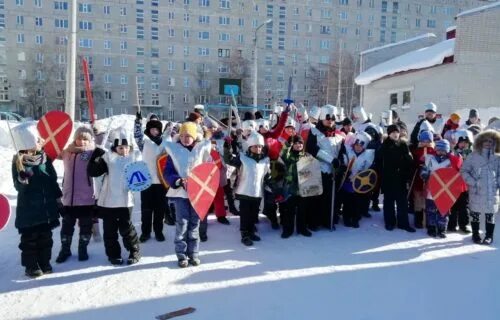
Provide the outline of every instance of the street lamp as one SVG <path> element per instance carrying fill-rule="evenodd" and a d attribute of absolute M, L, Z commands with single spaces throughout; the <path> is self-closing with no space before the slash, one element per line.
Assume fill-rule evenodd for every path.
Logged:
<path fill-rule="evenodd" d="M 272 19 L 268 19 L 263 23 L 258 26 L 255 30 L 254 37 L 254 73 L 253 98 L 253 102 L 254 112 L 257 111 L 257 93 L 258 87 L 257 89 L 258 75 L 258 64 L 257 43 L 257 33 L 259 29 L 263 27 L 263 26 L 272 22 Z"/>

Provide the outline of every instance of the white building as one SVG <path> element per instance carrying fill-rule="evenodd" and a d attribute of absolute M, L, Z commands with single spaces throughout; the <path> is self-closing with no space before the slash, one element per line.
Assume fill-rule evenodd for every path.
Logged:
<path fill-rule="evenodd" d="M 447 118 L 449 114 L 456 112 L 467 118 L 469 108 L 477 108 L 481 117 L 481 109 L 490 116 L 492 107 L 500 107 L 500 38 L 498 34 L 500 27 L 500 2 L 463 12 L 455 17 L 456 28 L 448 28 L 446 40 L 427 47 L 414 50 L 376 65 L 360 73 L 355 82 L 363 87 L 361 99 L 366 110 L 376 115 L 391 108 L 396 108 L 402 120 L 411 125 L 415 123 L 418 116 L 424 114 L 423 106 L 432 100 L 438 107 L 438 112 Z"/>

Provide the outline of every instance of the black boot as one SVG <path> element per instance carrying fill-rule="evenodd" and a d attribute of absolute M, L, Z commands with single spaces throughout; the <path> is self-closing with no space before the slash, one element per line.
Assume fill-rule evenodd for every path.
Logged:
<path fill-rule="evenodd" d="M 129 257 L 127 260 L 127 264 L 130 265 L 138 263 L 141 257 L 138 244 L 134 246 L 133 245 L 130 251 Z"/>
<path fill-rule="evenodd" d="M 472 241 L 477 244 L 481 244 L 482 241 L 479 232 L 479 222 L 471 222 L 472 234 Z"/>
<path fill-rule="evenodd" d="M 43 275 L 43 271 L 37 266 L 35 267 L 26 267 L 25 271 L 25 275 L 31 278 L 37 278 Z"/>
<path fill-rule="evenodd" d="M 61 235 L 61 249 L 56 259 L 56 263 L 62 263 L 66 261 L 72 254 L 71 255 L 71 250 L 72 236 L 66 235 Z"/>
<path fill-rule="evenodd" d="M 434 226 L 428 226 L 427 230 L 427 234 L 431 237 L 435 237 L 437 236 L 436 227 Z"/>
<path fill-rule="evenodd" d="M 91 236 L 92 235 L 80 235 L 78 250 L 78 260 L 81 261 L 85 261 L 89 259 L 88 253 L 87 251 L 87 247 L 89 243 Z"/>
<path fill-rule="evenodd" d="M 438 227 L 437 232 L 437 236 L 440 238 L 446 238 L 446 228 L 442 228 Z"/>
<path fill-rule="evenodd" d="M 415 228 L 420 229 L 424 228 L 423 227 L 423 211 L 415 211 L 414 218 L 414 222 Z"/>
<path fill-rule="evenodd" d="M 242 236 L 241 242 L 246 246 L 252 246 L 253 244 L 253 242 L 250 237 L 250 233 L 245 231 L 241 232 L 241 238 Z"/>
<path fill-rule="evenodd" d="M 490 223 L 486 223 L 486 235 L 482 243 L 482 244 L 487 245 L 491 245 L 493 242 L 493 236 L 495 225 L 496 224 Z"/>

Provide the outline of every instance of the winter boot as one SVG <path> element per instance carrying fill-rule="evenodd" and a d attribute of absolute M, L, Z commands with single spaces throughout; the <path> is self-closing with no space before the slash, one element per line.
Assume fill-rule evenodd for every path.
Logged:
<path fill-rule="evenodd" d="M 87 247 L 89 243 L 91 236 L 92 235 L 80 235 L 78 250 L 78 260 L 81 261 L 85 261 L 89 259 L 88 253 L 87 251 Z"/>
<path fill-rule="evenodd" d="M 440 238 L 446 238 L 446 229 L 444 228 L 439 228 L 438 226 L 437 232 L 437 236 Z"/>
<path fill-rule="evenodd" d="M 220 223 L 226 225 L 230 225 L 230 224 L 229 220 L 225 217 L 218 217 L 217 220 Z"/>
<path fill-rule="evenodd" d="M 242 231 L 244 232 L 241 232 L 241 242 L 246 246 L 252 246 L 253 244 L 253 242 L 251 238 L 250 237 L 250 233 L 246 231 Z"/>
<path fill-rule="evenodd" d="M 477 244 L 481 244 L 482 241 L 479 232 L 479 227 L 480 223 L 478 222 L 471 222 L 472 234 L 472 241 Z"/>
<path fill-rule="evenodd" d="M 26 267 L 25 271 L 25 275 L 31 278 L 37 278 L 43 275 L 43 271 L 37 266 L 35 267 Z"/>
<path fill-rule="evenodd" d="M 305 229 L 301 229 L 303 230 L 299 230 L 298 233 L 303 236 L 306 237 L 311 237 L 312 235 L 312 234 L 309 230 Z"/>
<path fill-rule="evenodd" d="M 180 259 L 182 260 L 178 260 L 178 265 L 180 268 L 184 268 L 188 267 L 189 263 L 187 259 Z"/>
<path fill-rule="evenodd" d="M 130 252 L 129 257 L 127 260 L 127 264 L 130 265 L 138 263 L 141 257 L 139 250 L 139 246 L 133 246 Z"/>
<path fill-rule="evenodd" d="M 422 229 L 423 227 L 423 211 L 415 211 L 414 220 L 414 224 L 416 229 Z"/>
<path fill-rule="evenodd" d="M 47 263 L 43 265 L 40 265 L 40 268 L 44 275 L 45 274 L 49 274 L 53 273 L 53 269 L 50 263 Z"/>
<path fill-rule="evenodd" d="M 162 242 L 165 241 L 165 237 L 162 232 L 156 232 L 155 234 L 155 238 L 158 242 Z"/>
<path fill-rule="evenodd" d="M 61 235 L 61 249 L 56 259 L 56 263 L 62 263 L 66 261 L 72 254 L 71 255 L 71 250 L 72 236 L 66 235 Z"/>
<path fill-rule="evenodd" d="M 493 242 L 493 236 L 495 225 L 496 224 L 490 223 L 486 223 L 486 235 L 482 243 L 482 244 L 487 245 L 491 245 Z"/>
<path fill-rule="evenodd" d="M 143 233 L 139 238 L 139 240 L 142 244 L 143 243 L 147 241 L 152 237 L 150 236 L 152 235 Z"/>
<path fill-rule="evenodd" d="M 200 259 L 198 258 L 189 258 L 189 261 L 188 261 L 190 265 L 195 266 L 199 266 L 201 263 Z"/>
<path fill-rule="evenodd" d="M 427 234 L 431 237 L 435 237 L 437 236 L 436 227 L 434 226 L 428 226 L 427 229 Z"/>
<path fill-rule="evenodd" d="M 252 241 L 261 241 L 260 235 L 259 237 L 255 232 L 251 232 L 249 236 Z"/>
<path fill-rule="evenodd" d="M 108 258 L 109 262 L 113 265 L 122 265 L 123 263 L 123 259 L 120 257 L 116 258 Z"/>

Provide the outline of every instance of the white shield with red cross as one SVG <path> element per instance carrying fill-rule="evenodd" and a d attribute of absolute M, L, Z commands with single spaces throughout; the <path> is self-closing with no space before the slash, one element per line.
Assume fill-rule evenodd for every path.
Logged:
<path fill-rule="evenodd" d="M 73 123 L 69 115 L 61 111 L 52 110 L 45 114 L 39 121 L 37 125 L 37 128 L 40 135 L 45 141 L 44 148 L 45 152 L 50 159 L 54 160 L 63 150 L 72 132 Z"/>
<path fill-rule="evenodd" d="M 441 215 L 446 215 L 457 200 L 463 190 L 464 181 L 459 172 L 453 168 L 442 168 L 433 172 L 430 177 L 428 184 L 428 187 L 432 197 Z"/>
<path fill-rule="evenodd" d="M 219 169 L 215 163 L 203 163 L 193 168 L 188 175 L 187 186 L 187 193 L 192 206 L 202 221 L 205 218 L 214 199 L 219 185 L 220 176 Z"/>
<path fill-rule="evenodd" d="M 8 198 L 4 195 L 0 193 L 0 230 L 2 230 L 8 223 L 11 214 L 11 210 Z"/>

